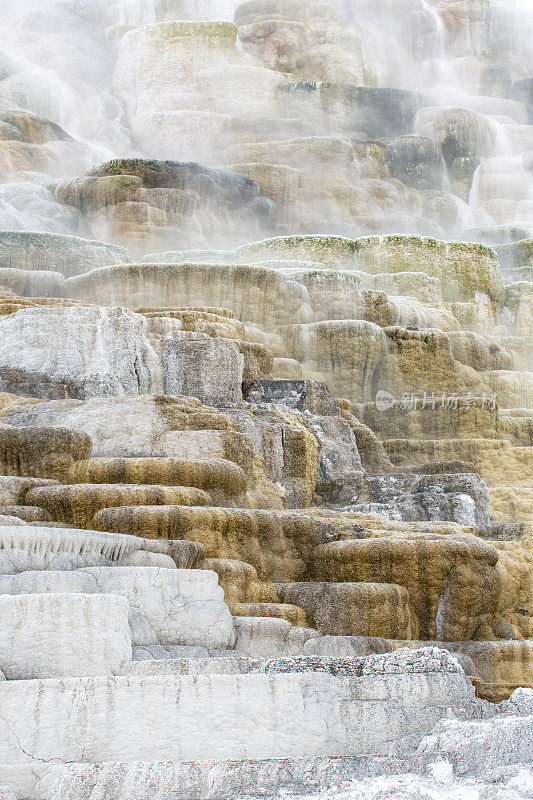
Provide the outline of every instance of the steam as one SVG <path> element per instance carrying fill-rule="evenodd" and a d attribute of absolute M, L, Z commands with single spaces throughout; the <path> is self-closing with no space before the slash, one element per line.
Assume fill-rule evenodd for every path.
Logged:
<path fill-rule="evenodd" d="M 21 136 L 16 127 L 0 129 L 0 227 L 97 235 L 127 246 L 140 239 L 148 252 L 179 247 L 182 241 L 201 249 L 234 249 L 238 243 L 277 233 L 337 233 L 352 236 L 387 233 L 413 233 L 451 239 L 482 236 L 477 229 L 517 225 L 524 231 L 533 230 L 530 163 L 524 154 L 533 149 L 525 82 L 531 70 L 531 29 L 517 9 L 533 10 L 533 0 L 492 1 L 494 21 L 482 27 L 484 59 L 478 59 L 467 15 L 451 23 L 446 4 L 435 0 L 331 0 L 307 18 L 305 2 L 299 14 L 273 21 L 238 0 L 113 0 L 3 0 L 0 21 L 0 113 L 25 112 L 41 120 Z M 188 198 L 165 186 L 145 186 L 125 200 L 93 197 L 89 206 L 66 187 L 57 193 L 53 181 L 84 176 L 88 169 L 111 158 L 130 156 L 191 161 L 247 176 L 260 183 L 264 198 L 239 221 L 229 220 L 232 188 L 218 194 L 207 210 L 193 190 Z M 231 19 L 238 25 L 238 41 L 232 26 L 206 27 L 205 22 Z M 63 129 L 41 134 L 44 119 Z"/>
<path fill-rule="evenodd" d="M 3 0 L 2 5 L 2 11 L 16 11 L 46 7 L 54 4 L 58 0 Z"/>

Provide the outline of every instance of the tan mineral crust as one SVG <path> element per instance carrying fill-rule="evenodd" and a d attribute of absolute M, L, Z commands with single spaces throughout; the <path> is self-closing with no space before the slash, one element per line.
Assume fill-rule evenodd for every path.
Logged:
<path fill-rule="evenodd" d="M 278 796 L 364 800 L 470 797 L 480 800 L 527 800 L 533 785 L 533 137 L 533 15 L 517 3 L 494 0 L 193 0 L 69 0 L 37 9 L 0 9 L 0 800 L 223 800 Z"/>

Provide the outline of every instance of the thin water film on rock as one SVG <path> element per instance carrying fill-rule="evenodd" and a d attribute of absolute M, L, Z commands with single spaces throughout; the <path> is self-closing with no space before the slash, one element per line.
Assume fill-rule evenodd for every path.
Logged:
<path fill-rule="evenodd" d="M 224 800 L 293 797 L 340 800 L 526 800 L 533 795 L 533 13 L 526 0 L 32 0 L 5 0 L 0 11 L 0 799 L 14 800 Z"/>

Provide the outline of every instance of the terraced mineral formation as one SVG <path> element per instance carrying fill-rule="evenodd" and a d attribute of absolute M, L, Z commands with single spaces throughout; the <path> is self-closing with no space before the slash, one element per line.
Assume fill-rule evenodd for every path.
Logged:
<path fill-rule="evenodd" d="M 533 352 L 532 16 L 512 0 L 328 0 L 86 0 L 22 10 L 9 0 L 0 20 L 0 799 L 15 800 L 231 800 L 236 797 L 300 796 L 376 800 L 463 797 L 526 800 L 533 784 Z"/>

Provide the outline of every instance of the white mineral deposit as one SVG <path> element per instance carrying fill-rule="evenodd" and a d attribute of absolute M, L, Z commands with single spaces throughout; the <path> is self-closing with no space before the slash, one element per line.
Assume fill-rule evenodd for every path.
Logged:
<path fill-rule="evenodd" d="M 0 0 L 0 800 L 533 800 L 533 0 Z"/>

